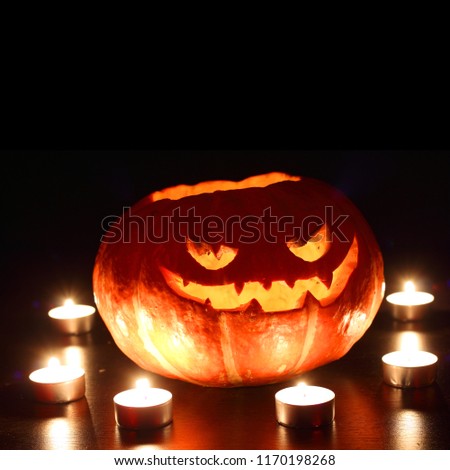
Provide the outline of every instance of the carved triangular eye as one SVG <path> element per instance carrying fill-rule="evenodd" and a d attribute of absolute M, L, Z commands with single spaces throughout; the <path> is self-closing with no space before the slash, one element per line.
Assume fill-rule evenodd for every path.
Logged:
<path fill-rule="evenodd" d="M 327 229 L 326 225 L 322 225 L 305 244 L 301 245 L 296 241 L 288 241 L 287 245 L 290 251 L 296 256 L 308 262 L 316 261 L 327 253 L 331 245 L 331 241 L 327 235 Z"/>
<path fill-rule="evenodd" d="M 222 244 L 215 252 L 209 244 L 203 242 L 195 243 L 188 239 L 186 245 L 189 253 L 200 265 L 209 270 L 217 270 L 226 266 L 232 262 L 237 255 L 238 249 L 233 248 Z"/>

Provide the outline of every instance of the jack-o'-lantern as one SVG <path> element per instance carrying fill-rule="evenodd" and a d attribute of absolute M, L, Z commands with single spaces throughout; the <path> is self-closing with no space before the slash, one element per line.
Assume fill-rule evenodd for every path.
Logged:
<path fill-rule="evenodd" d="M 380 252 L 371 230 L 357 209 L 344 195 L 320 181 L 277 173 L 250 177 L 240 182 L 212 181 L 190 186 L 178 186 L 153 193 L 139 202 L 108 228 L 102 240 L 94 268 L 94 292 L 98 310 L 116 343 L 125 354 L 141 367 L 162 375 L 202 385 L 223 387 L 255 385 L 282 381 L 343 357 L 373 322 L 383 296 L 383 265 Z"/>

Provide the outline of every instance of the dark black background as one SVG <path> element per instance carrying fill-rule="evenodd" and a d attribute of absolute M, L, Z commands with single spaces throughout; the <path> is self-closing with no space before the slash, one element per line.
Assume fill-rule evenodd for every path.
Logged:
<path fill-rule="evenodd" d="M 272 171 L 280 171 L 320 179 L 342 190 L 361 211 L 373 229 L 383 254 L 388 293 L 398 289 L 406 277 L 413 277 L 421 288 L 432 290 L 438 301 L 446 298 L 449 288 L 450 203 L 448 186 L 450 151 L 327 150 L 305 151 L 248 150 L 244 151 L 221 150 L 157 151 L 98 150 L 94 151 L 39 150 L 35 151 L 2 151 L 1 183 L 2 225 L 2 320 L 14 321 L 9 312 L 20 312 L 26 318 L 60 303 L 64 296 L 72 295 L 79 301 L 92 303 L 91 275 L 101 235 L 101 220 L 108 215 L 121 213 L 123 207 L 131 205 L 152 191 L 176 184 L 191 184 L 210 179 L 241 179 L 251 175 Z"/>

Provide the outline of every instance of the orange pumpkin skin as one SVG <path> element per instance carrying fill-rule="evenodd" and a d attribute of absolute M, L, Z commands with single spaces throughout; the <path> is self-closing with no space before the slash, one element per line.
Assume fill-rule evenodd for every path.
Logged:
<path fill-rule="evenodd" d="M 374 319 L 384 295 L 383 263 L 380 251 L 370 228 L 354 205 L 340 192 L 319 181 L 276 173 L 251 177 L 241 182 L 206 182 L 192 187 L 180 186 L 151 194 L 132 207 L 114 226 L 123 236 L 113 243 L 102 242 L 96 259 L 93 276 L 94 295 L 98 310 L 117 345 L 127 356 L 142 368 L 161 375 L 205 386 L 226 387 L 258 385 L 283 381 L 340 358 L 360 339 Z M 137 216 L 154 224 L 154 231 L 162 234 L 160 221 L 181 206 L 183 214 L 193 207 L 199 216 L 215 215 L 225 220 L 231 217 L 259 216 L 269 206 L 274 217 L 293 216 L 297 225 L 310 216 L 321 217 L 331 206 L 335 221 L 340 216 L 346 220 L 338 227 L 346 240 L 331 236 L 333 221 L 326 221 L 328 244 L 317 247 L 302 234 L 302 240 L 297 244 L 286 241 L 285 233 L 275 233 L 276 240 L 267 240 L 267 236 L 245 243 L 235 238 L 210 244 L 173 241 L 157 243 L 137 237 L 138 223 L 129 223 Z M 245 235 L 258 224 L 235 228 L 237 235 Z M 225 245 L 225 255 L 219 250 L 219 244 Z M 208 267 L 198 264 L 206 258 Z"/>

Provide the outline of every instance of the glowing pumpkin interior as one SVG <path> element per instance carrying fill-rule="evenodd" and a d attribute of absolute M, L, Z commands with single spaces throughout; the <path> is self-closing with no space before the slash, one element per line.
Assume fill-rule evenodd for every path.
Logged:
<path fill-rule="evenodd" d="M 355 237 L 344 260 L 332 273 L 332 283 L 328 285 L 316 276 L 306 279 L 298 279 L 289 285 L 284 279 L 266 281 L 264 284 L 259 281 L 234 282 L 217 285 L 204 285 L 190 280 L 162 266 L 160 269 L 168 285 L 180 296 L 202 303 L 208 303 L 213 308 L 218 310 L 233 311 L 245 309 L 255 299 L 265 312 L 282 312 L 303 307 L 307 292 L 309 292 L 324 306 L 331 304 L 342 292 L 358 261 L 358 244 Z M 294 177 L 277 173 L 251 177 L 239 182 L 223 181 L 204 182 L 193 186 L 178 186 L 152 194 L 152 202 L 164 199 L 178 200 L 186 197 L 221 191 L 226 191 L 269 186 L 284 181 L 300 181 L 301 177 Z M 213 246 L 203 242 L 197 243 L 187 240 L 186 250 L 197 263 L 207 270 L 221 270 L 234 261 L 238 255 L 239 248 L 223 245 Z M 300 243 L 296 240 L 289 241 L 285 244 L 293 255 L 307 262 L 316 262 L 328 252 L 332 245 L 326 224 L 322 225 L 306 243 Z"/>

